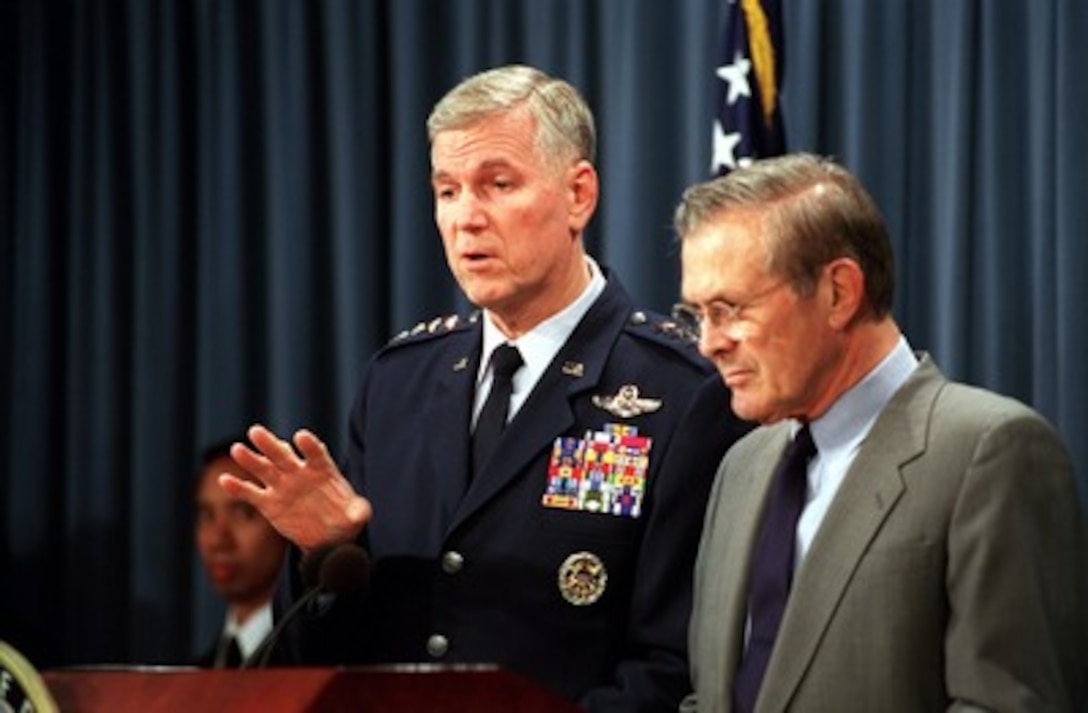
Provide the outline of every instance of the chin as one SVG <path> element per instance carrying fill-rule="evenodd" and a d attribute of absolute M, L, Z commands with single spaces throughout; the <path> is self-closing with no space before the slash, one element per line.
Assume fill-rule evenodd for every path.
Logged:
<path fill-rule="evenodd" d="M 471 302 L 480 309 L 484 309 L 497 314 L 502 314 L 504 310 L 508 310 L 512 303 L 508 291 L 493 290 L 477 290 L 473 292 L 467 292 L 466 295 Z"/>
<path fill-rule="evenodd" d="M 496 290 L 484 280 L 477 278 L 464 279 L 459 281 L 460 286 L 466 297 L 471 303 L 477 307 L 484 309 L 490 309 L 497 300 Z"/>
<path fill-rule="evenodd" d="M 771 422 L 775 420 L 765 407 L 747 402 L 743 399 L 737 400 L 735 392 L 732 404 L 732 409 L 736 416 L 747 421 L 763 424 Z"/>

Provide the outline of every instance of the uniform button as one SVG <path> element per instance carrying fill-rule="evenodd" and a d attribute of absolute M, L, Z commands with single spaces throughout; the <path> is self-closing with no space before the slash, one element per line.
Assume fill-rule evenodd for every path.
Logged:
<path fill-rule="evenodd" d="M 447 551 L 442 555 L 441 566 L 443 571 L 448 574 L 455 574 L 461 571 L 464 565 L 464 558 L 462 554 L 456 551 Z"/>
<path fill-rule="evenodd" d="M 634 311 L 630 317 L 630 322 L 635 325 L 640 325 L 646 323 L 648 318 L 645 312 L 641 311 Z"/>
<path fill-rule="evenodd" d="M 427 645 L 427 652 L 434 658 L 441 658 L 445 656 L 449 648 L 449 643 L 446 637 L 439 634 L 433 634 L 428 638 Z"/>

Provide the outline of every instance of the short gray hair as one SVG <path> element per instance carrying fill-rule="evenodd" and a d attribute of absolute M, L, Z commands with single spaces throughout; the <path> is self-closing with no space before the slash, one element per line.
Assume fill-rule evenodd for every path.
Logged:
<path fill-rule="evenodd" d="M 596 133 L 593 115 L 584 99 L 574 87 L 537 69 L 521 65 L 510 65 L 485 71 L 468 78 L 452 89 L 437 103 L 427 121 L 428 138 L 432 144 L 437 134 L 445 131 L 463 129 L 484 120 L 510 112 L 524 106 L 535 119 L 539 128 L 536 139 L 543 156 L 595 162 Z"/>

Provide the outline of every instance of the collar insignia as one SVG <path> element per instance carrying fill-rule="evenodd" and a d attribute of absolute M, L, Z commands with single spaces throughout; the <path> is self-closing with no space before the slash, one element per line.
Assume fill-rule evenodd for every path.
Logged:
<path fill-rule="evenodd" d="M 562 373 L 568 376 L 575 377 L 580 377 L 584 376 L 585 368 L 583 362 L 567 361 L 562 366 Z"/>

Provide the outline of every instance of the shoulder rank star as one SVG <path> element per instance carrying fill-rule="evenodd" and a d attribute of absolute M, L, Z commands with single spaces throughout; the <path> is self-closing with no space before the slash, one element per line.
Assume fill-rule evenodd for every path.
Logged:
<path fill-rule="evenodd" d="M 638 386 L 632 384 L 622 385 L 615 396 L 595 395 L 592 398 L 594 405 L 618 417 L 629 418 L 657 411 L 663 403 L 660 399 L 646 398 L 641 398 Z"/>

